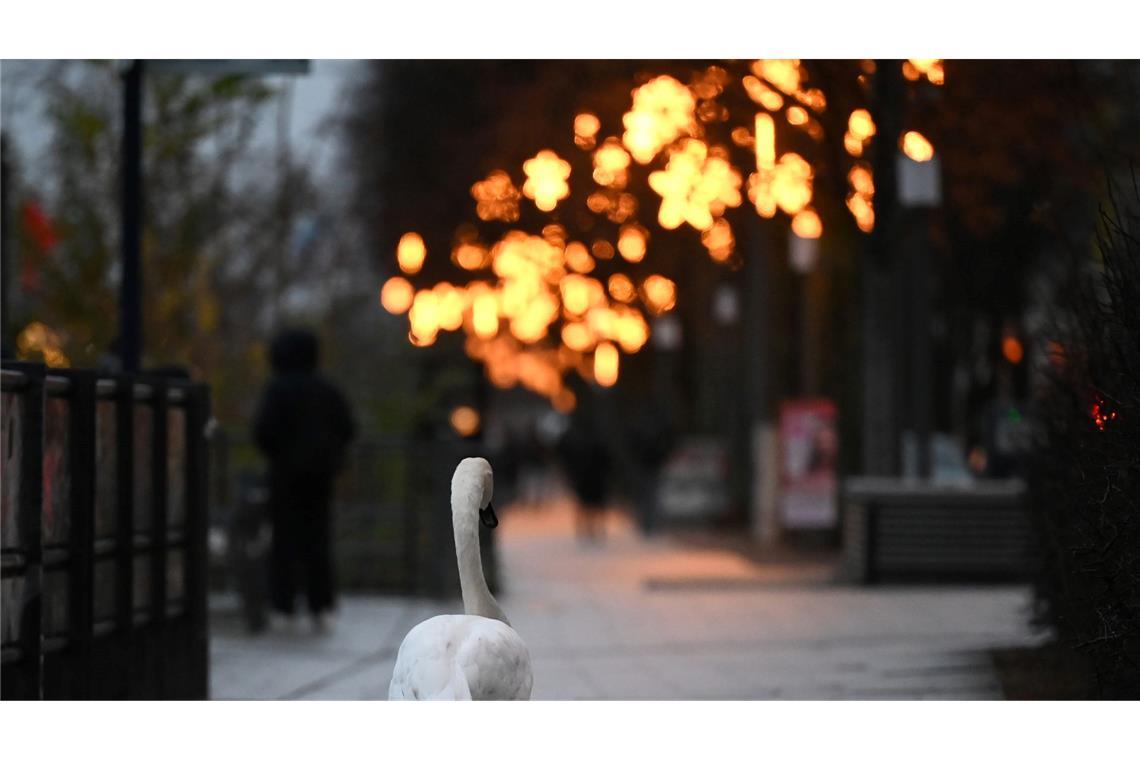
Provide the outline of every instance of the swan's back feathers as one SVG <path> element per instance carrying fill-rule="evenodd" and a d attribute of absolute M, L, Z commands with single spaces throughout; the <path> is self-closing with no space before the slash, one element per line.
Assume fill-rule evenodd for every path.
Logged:
<path fill-rule="evenodd" d="M 429 619 L 417 625 L 408 633 L 400 647 L 389 691 L 389 699 L 421 700 L 444 699 L 505 700 L 528 699 L 533 685 L 529 654 L 524 642 L 514 629 L 500 621 L 473 615 L 441 615 Z"/>

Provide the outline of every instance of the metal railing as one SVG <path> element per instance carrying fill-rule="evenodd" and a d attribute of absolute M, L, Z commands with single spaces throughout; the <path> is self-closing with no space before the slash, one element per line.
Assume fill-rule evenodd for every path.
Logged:
<path fill-rule="evenodd" d="M 84 370 L 47 370 L 39 365 L 4 362 L 2 377 L 2 594 L 2 696 L 6 699 L 112 699 L 205 698 L 208 694 L 208 659 L 206 530 L 207 445 L 204 433 L 209 414 L 209 391 L 205 385 L 151 376 L 110 376 Z"/>

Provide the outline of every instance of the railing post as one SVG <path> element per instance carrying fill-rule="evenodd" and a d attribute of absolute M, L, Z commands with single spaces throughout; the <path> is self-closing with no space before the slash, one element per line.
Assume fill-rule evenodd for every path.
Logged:
<path fill-rule="evenodd" d="M 167 502 L 167 465 L 168 453 L 167 426 L 168 404 L 165 380 L 151 380 L 147 383 L 151 391 L 152 424 L 151 489 L 151 537 L 150 560 L 151 574 L 150 601 L 150 625 L 156 657 L 154 662 L 152 675 L 157 693 L 154 698 L 167 698 L 170 685 L 166 676 L 171 653 L 167 608 L 168 535 Z"/>
<path fill-rule="evenodd" d="M 96 378 L 94 371 L 72 371 L 72 375 L 74 408 L 81 411 L 73 421 L 72 456 L 73 468 L 73 506 L 72 527 L 74 534 L 75 567 L 79 570 L 79 577 L 73 587 L 78 590 L 80 597 L 74 606 L 73 631 L 79 632 L 75 645 L 83 669 L 82 698 L 89 698 L 91 693 L 92 649 L 94 630 L 94 539 L 95 491 Z"/>
<path fill-rule="evenodd" d="M 134 591 L 136 583 L 135 508 L 135 444 L 134 435 L 135 417 L 134 384 L 131 375 L 123 374 L 118 379 L 117 408 L 118 467 L 119 535 L 120 568 L 118 572 L 119 584 L 116 595 L 118 606 L 118 624 L 123 647 L 120 652 L 125 673 L 125 681 L 122 696 L 126 698 L 135 697 L 140 693 L 136 685 L 139 679 L 140 663 L 137 656 L 142 636 L 136 625 Z"/>
<path fill-rule="evenodd" d="M 94 527 L 95 385 L 94 372 L 79 370 L 51 370 L 45 377 L 45 421 L 49 401 L 65 399 L 67 411 L 65 469 L 54 473 L 45 471 L 45 478 L 57 478 L 56 486 L 69 485 L 67 496 L 67 515 L 55 514 L 55 521 L 62 521 L 67 530 L 66 536 L 47 546 L 53 537 L 45 532 L 44 568 L 47 573 L 49 564 L 56 574 L 63 574 L 67 596 L 67 625 L 63 631 L 49 630 L 46 621 L 42 632 L 45 642 L 43 657 L 43 695 L 45 699 L 87 699 L 91 692 L 91 661 L 94 608 Z M 48 586 L 45 580 L 45 603 Z"/>
<path fill-rule="evenodd" d="M 127 384 L 123 378 L 102 377 L 95 380 L 95 465 L 93 476 L 96 497 L 95 536 L 93 550 L 95 557 L 95 614 L 91 669 L 91 697 L 98 699 L 124 698 L 130 695 L 131 637 L 132 510 L 129 477 L 131 470 L 130 407 L 125 395 Z M 106 404 L 110 415 L 100 413 Z"/>
<path fill-rule="evenodd" d="M 14 639 L 3 647 L 0 695 L 4 699 L 38 699 L 42 697 L 42 646 L 41 641 L 42 611 L 42 530 L 41 526 L 44 387 L 44 368 L 39 365 L 12 363 L 5 366 L 3 390 L 11 394 L 5 409 L 4 443 L 5 469 L 17 458 L 19 492 L 6 494 L 5 534 L 14 526 L 17 543 L 0 551 L 0 575 L 2 579 L 2 602 L 6 628 L 13 613 L 20 618 Z M 20 399 L 18 412 L 15 407 L 17 393 Z M 9 488 L 6 476 L 4 488 Z"/>
<path fill-rule="evenodd" d="M 206 385 L 194 385 L 187 390 L 186 409 L 187 446 L 186 511 L 186 581 L 185 594 L 190 632 L 190 661 L 186 673 L 188 681 L 185 697 L 204 699 L 209 697 L 209 666 L 208 591 L 208 569 L 207 542 L 209 519 L 209 442 L 206 434 L 210 416 L 210 391 Z"/>

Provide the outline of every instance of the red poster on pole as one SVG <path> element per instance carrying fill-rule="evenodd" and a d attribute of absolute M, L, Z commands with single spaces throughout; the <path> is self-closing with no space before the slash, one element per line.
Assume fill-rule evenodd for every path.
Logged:
<path fill-rule="evenodd" d="M 781 404 L 779 425 L 780 445 L 780 514 L 783 527 L 789 529 L 830 529 L 838 526 L 837 477 L 838 434 L 836 429 L 837 413 L 835 405 L 830 399 L 789 399 Z"/>

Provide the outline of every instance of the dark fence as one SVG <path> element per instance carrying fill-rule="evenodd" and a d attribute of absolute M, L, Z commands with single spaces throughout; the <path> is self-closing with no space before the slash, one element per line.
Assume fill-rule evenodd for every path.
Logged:
<path fill-rule="evenodd" d="M 209 388 L 191 382 L 145 376 L 108 376 L 81 370 L 47 370 L 38 365 L 4 362 L 2 377 L 2 608 L 2 696 L 6 699 L 205 698 L 208 694 L 208 639 L 206 595 L 207 451 L 204 433 L 209 414 Z"/>

